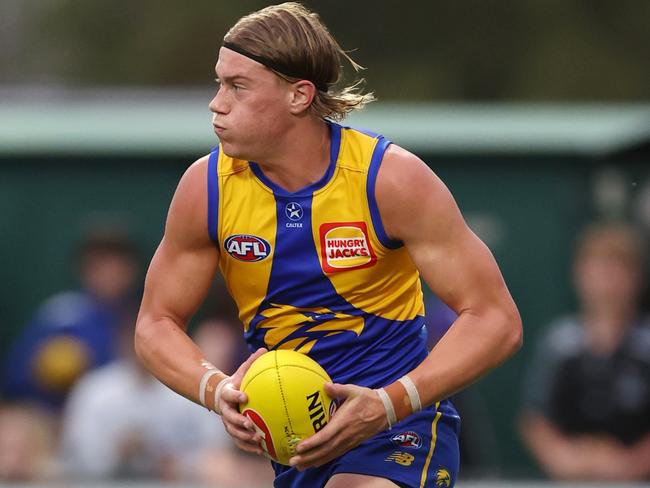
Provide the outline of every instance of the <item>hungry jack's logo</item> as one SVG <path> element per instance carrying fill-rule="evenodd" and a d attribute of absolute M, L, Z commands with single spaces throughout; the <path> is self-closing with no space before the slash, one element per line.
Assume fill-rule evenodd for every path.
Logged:
<path fill-rule="evenodd" d="M 369 239 L 366 222 L 340 222 L 338 223 L 325 223 L 320 226 L 321 259 L 323 270 L 329 273 L 366 268 L 374 265 L 377 259 Z"/>

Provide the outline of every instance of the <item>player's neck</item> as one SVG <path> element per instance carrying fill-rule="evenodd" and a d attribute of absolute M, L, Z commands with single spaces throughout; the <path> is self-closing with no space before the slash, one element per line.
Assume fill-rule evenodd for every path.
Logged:
<path fill-rule="evenodd" d="M 287 131 L 281 142 L 276 146 L 277 150 L 263 160 L 257 162 L 263 171 L 266 177 L 288 192 L 294 192 L 320 180 L 327 171 L 330 161 L 330 131 L 327 122 L 311 118 L 302 120 Z"/>

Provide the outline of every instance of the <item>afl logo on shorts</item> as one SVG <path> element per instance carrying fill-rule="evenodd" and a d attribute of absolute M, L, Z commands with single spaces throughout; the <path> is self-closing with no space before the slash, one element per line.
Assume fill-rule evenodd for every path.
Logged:
<path fill-rule="evenodd" d="M 421 437 L 417 433 L 413 431 L 407 431 L 395 435 L 391 437 L 391 441 L 396 445 L 403 448 L 412 448 L 417 449 L 421 447 L 422 443 Z"/>
<path fill-rule="evenodd" d="M 236 234 L 226 238 L 224 245 L 225 250 L 234 258 L 241 261 L 249 262 L 253 262 L 262 260 L 269 256 L 271 251 L 271 246 L 267 241 L 257 236 L 242 234 Z"/>
<path fill-rule="evenodd" d="M 370 242 L 366 222 L 342 222 L 340 223 L 325 223 L 320 226 L 320 238 L 322 267 L 324 271 L 330 273 L 370 267 L 376 263 L 377 259 Z"/>

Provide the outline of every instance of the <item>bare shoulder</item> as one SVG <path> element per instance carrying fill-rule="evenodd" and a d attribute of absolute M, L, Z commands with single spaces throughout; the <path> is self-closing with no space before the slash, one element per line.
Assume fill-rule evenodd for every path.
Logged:
<path fill-rule="evenodd" d="M 464 224 L 457 206 L 450 192 L 442 180 L 416 155 L 396 145 L 391 145 L 386 151 L 377 177 L 376 190 L 376 197 L 383 224 L 388 235 L 392 238 L 406 241 L 416 226 L 435 224 L 439 230 L 448 230 L 449 226 Z"/>
<path fill-rule="evenodd" d="M 207 215 L 208 202 L 207 187 L 208 156 L 206 155 L 196 161 L 185 171 L 178 184 L 169 209 L 165 231 L 165 241 L 186 247 L 202 247 L 210 243 L 208 232 Z"/>

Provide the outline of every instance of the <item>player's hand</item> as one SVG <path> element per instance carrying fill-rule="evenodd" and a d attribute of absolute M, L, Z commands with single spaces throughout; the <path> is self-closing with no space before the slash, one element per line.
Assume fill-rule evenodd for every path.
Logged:
<path fill-rule="evenodd" d="M 329 383 L 325 385 L 326 392 L 332 397 L 345 400 L 326 426 L 316 434 L 300 442 L 297 446 L 297 455 L 290 459 L 290 464 L 300 470 L 322 465 L 338 457 L 388 426 L 385 408 L 378 394 L 372 389 L 349 384 L 335 384 Z"/>
<path fill-rule="evenodd" d="M 248 370 L 250 366 L 258 357 L 267 352 L 265 348 L 260 348 L 247 359 L 227 381 L 228 382 L 221 391 L 218 408 L 222 413 L 222 420 L 227 431 L 231 436 L 237 446 L 244 451 L 260 455 L 264 454 L 261 444 L 262 439 L 255 429 L 252 421 L 248 418 L 240 414 L 238 408 L 239 404 L 247 401 L 247 395 L 239 390 L 241 383 L 243 377 Z"/>

